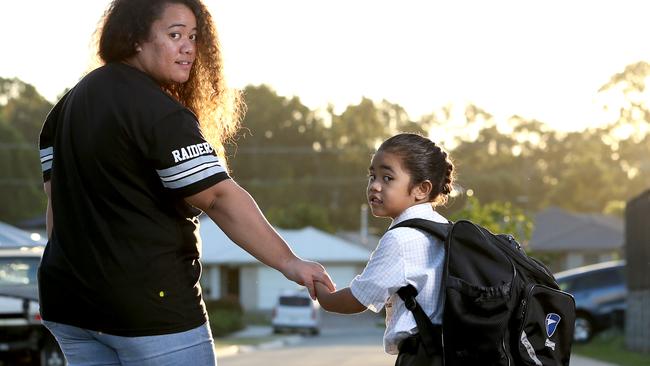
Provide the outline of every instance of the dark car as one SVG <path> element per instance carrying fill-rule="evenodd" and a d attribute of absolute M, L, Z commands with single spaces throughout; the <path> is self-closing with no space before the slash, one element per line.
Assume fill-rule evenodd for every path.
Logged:
<path fill-rule="evenodd" d="M 625 278 L 625 261 L 611 261 L 577 268 L 557 273 L 555 276 L 562 290 L 566 291 L 574 296 L 576 305 L 576 317 L 574 337 L 575 342 L 585 342 L 591 339 L 594 334 L 601 330 L 616 326 L 623 326 L 624 316 L 626 305 L 627 288 Z"/>
<path fill-rule="evenodd" d="M 0 248 L 0 365 L 25 365 L 61 366 L 65 365 L 65 359 L 51 333 L 42 325 L 39 311 L 37 278 L 36 274 L 43 250 L 42 246 L 26 248 Z"/>

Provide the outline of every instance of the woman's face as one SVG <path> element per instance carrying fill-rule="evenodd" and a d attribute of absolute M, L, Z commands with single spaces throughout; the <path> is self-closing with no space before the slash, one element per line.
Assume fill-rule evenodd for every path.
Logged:
<path fill-rule="evenodd" d="M 193 13 L 187 6 L 180 4 L 167 4 L 164 9 L 161 18 L 152 23 L 148 39 L 136 45 L 136 54 L 127 62 L 130 64 L 153 77 L 159 84 L 182 83 L 187 82 L 195 58 L 197 31 L 196 19 Z"/>

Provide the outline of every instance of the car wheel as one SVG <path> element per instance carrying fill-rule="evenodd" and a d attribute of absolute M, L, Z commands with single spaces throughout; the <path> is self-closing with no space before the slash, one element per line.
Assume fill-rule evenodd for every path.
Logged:
<path fill-rule="evenodd" d="M 587 316 L 583 314 L 578 314 L 575 321 L 574 338 L 575 343 L 583 343 L 589 341 L 593 335 L 593 325 L 591 319 Z"/>
<path fill-rule="evenodd" d="M 314 336 L 318 335 L 320 334 L 320 330 L 317 328 L 311 328 L 310 330 L 310 334 Z"/>
<path fill-rule="evenodd" d="M 48 337 L 44 342 L 42 347 L 39 353 L 40 362 L 40 366 L 64 366 L 67 364 L 64 356 L 56 341 L 52 338 Z"/>

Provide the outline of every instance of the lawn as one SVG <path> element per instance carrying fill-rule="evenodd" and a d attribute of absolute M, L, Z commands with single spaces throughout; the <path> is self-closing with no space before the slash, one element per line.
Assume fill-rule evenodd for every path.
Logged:
<path fill-rule="evenodd" d="M 646 366 L 650 365 L 650 354 L 645 354 L 628 351 L 625 347 L 624 334 L 619 330 L 609 330 L 598 335 L 588 343 L 584 344 L 573 344 L 572 353 L 599 360 L 612 363 L 621 366 Z"/>

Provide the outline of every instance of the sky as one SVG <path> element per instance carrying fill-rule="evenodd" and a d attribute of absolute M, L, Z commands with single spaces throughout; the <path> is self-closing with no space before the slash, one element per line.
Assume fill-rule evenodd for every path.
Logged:
<path fill-rule="evenodd" d="M 227 77 L 231 86 L 242 88 L 247 85 L 269 84 L 281 96 L 299 96 L 302 102 L 314 110 L 332 104 L 339 113 L 348 105 L 358 103 L 363 96 L 379 101 L 383 99 L 402 105 L 413 120 L 449 104 L 457 107 L 471 102 L 503 120 L 514 114 L 539 120 L 556 129 L 579 130 L 612 120 L 613 116 L 602 111 L 604 100 L 596 91 L 614 74 L 622 71 L 626 65 L 644 60 L 650 62 L 650 2 L 641 0 L 591 1 L 524 1 L 343 0 L 205 0 L 215 20 L 222 42 Z M 4 1 L 0 2 L 0 18 L 5 30 L 0 60 L 0 77 L 16 77 L 35 86 L 48 100 L 53 101 L 67 87 L 72 87 L 89 67 L 91 36 L 108 2 L 104 0 L 34 0 Z"/>

